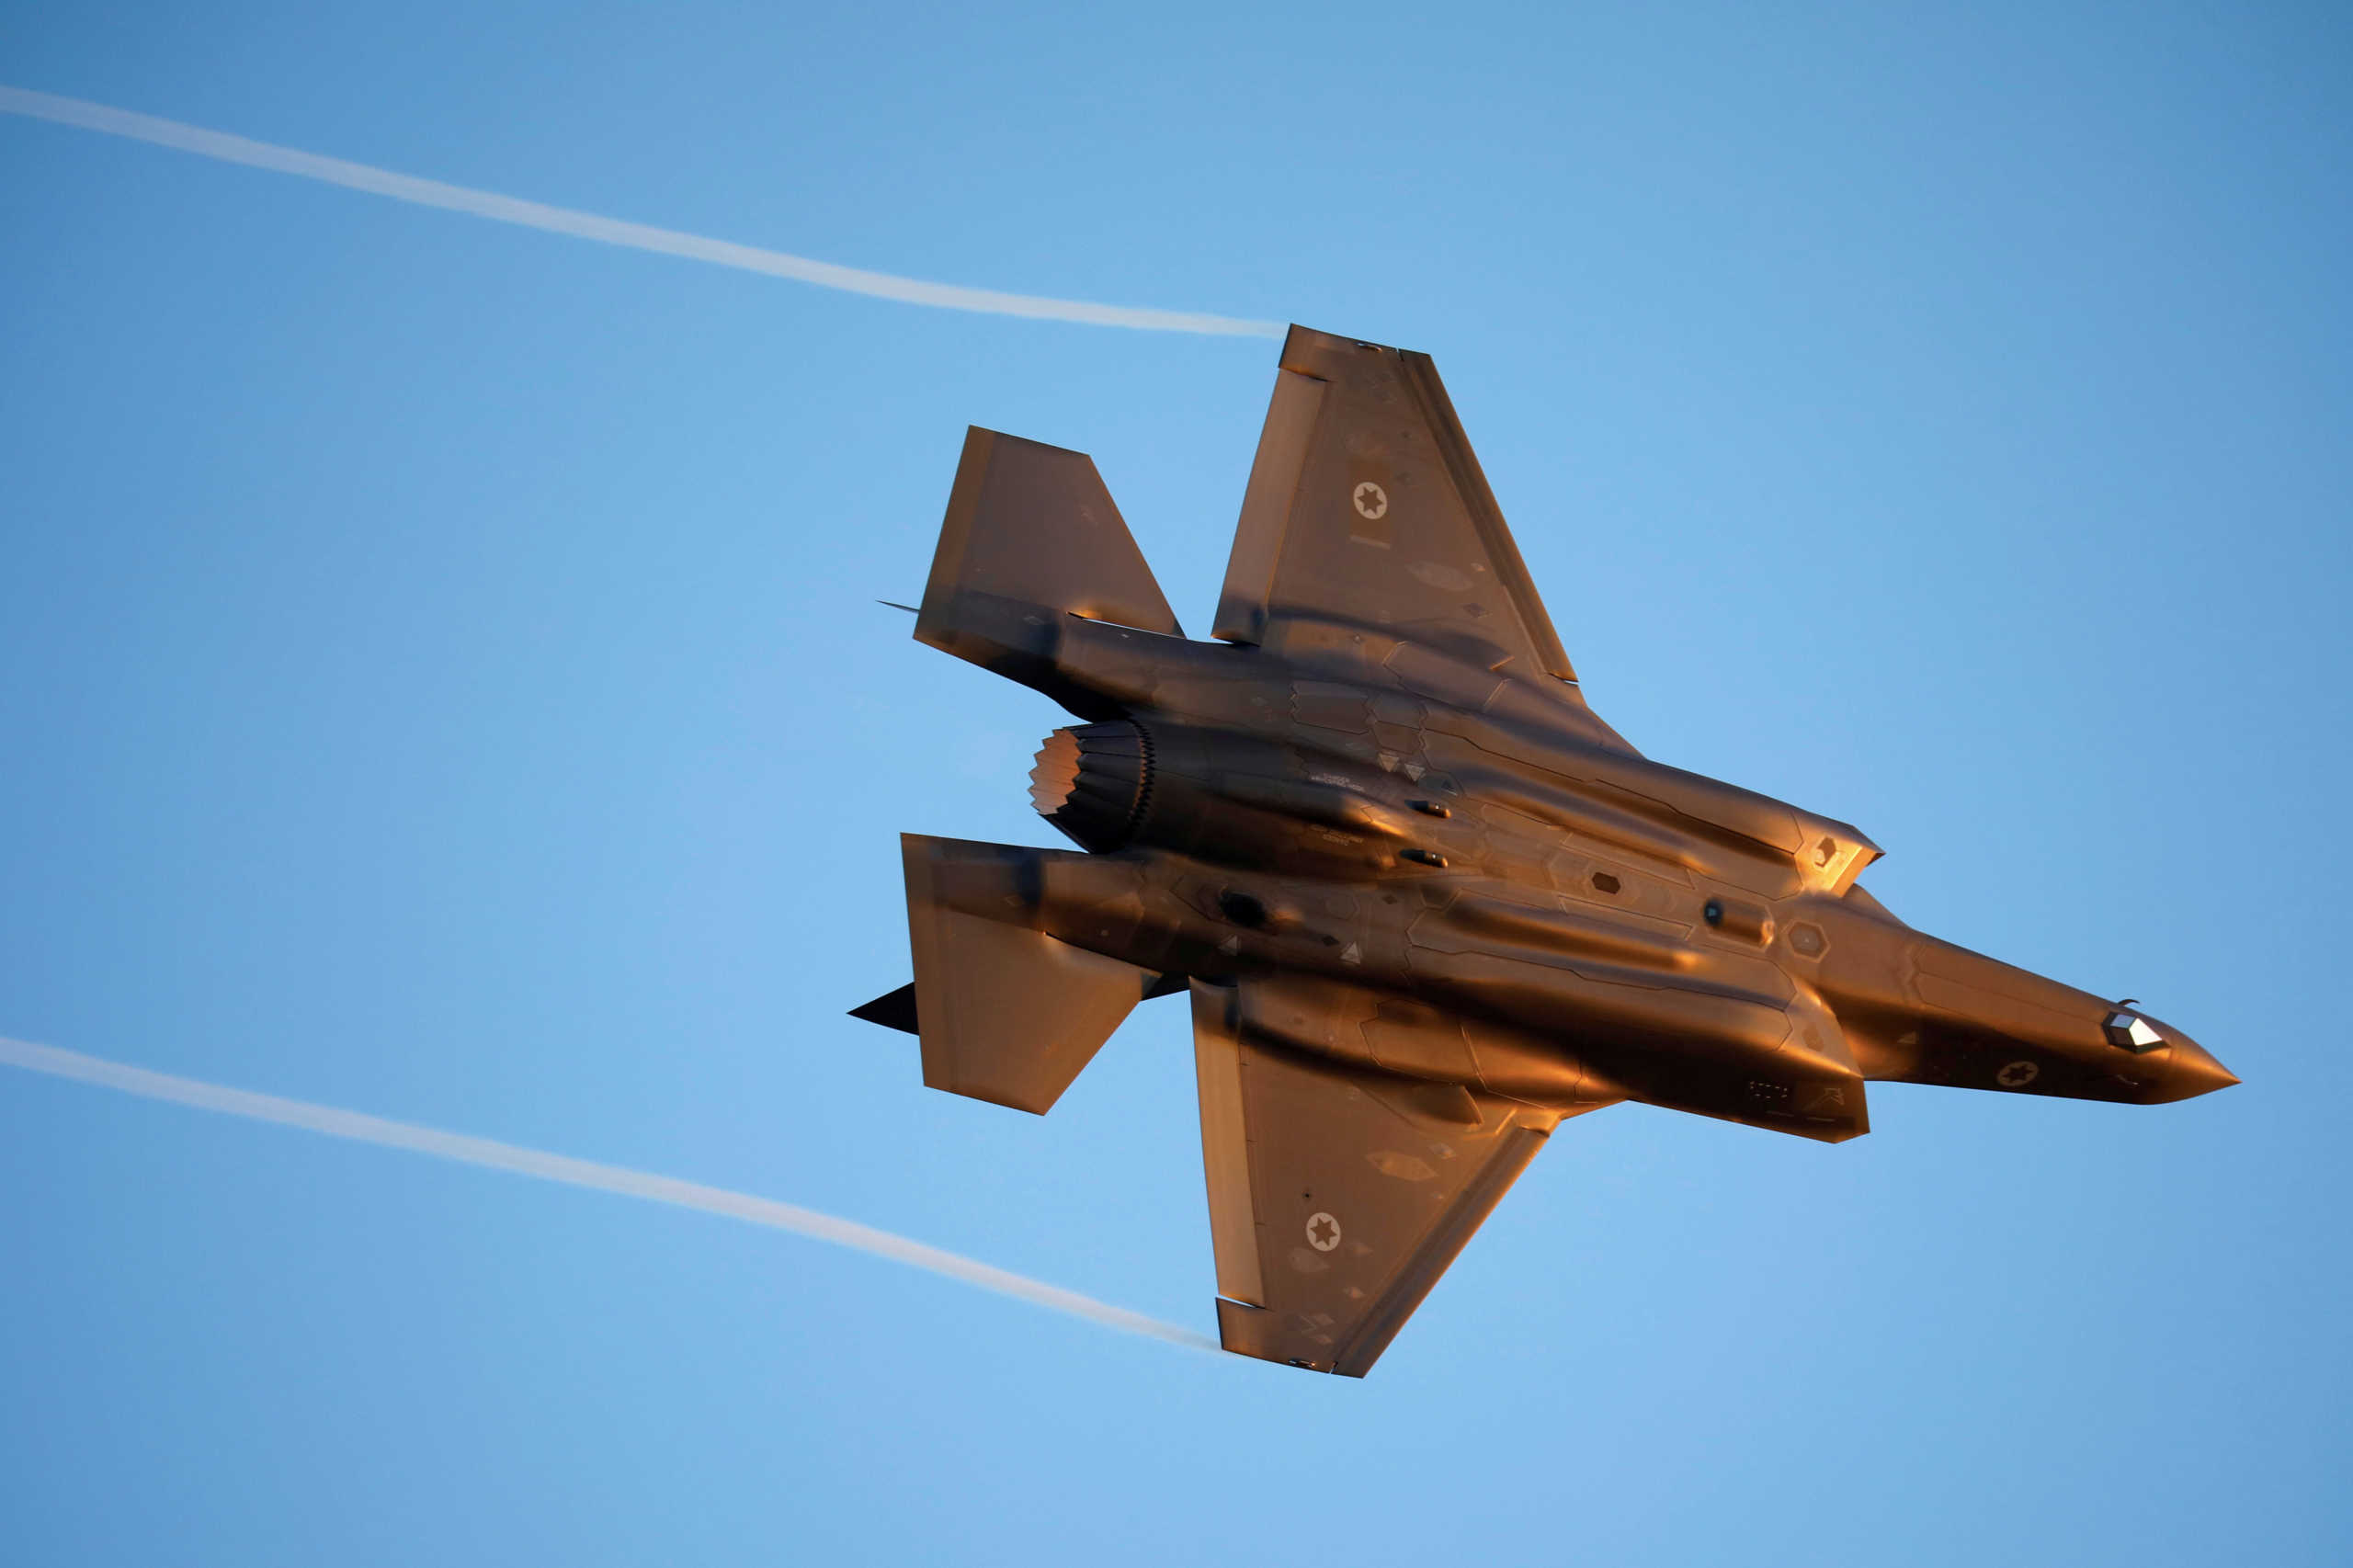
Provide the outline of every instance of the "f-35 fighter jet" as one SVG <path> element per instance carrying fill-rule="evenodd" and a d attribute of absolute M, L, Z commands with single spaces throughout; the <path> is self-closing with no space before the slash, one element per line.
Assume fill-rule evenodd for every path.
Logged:
<path fill-rule="evenodd" d="M 1030 778 L 1035 808 L 1080 847 L 1064 852 L 910 835 L 902 840 L 915 981 L 855 1012 L 918 1035 L 927 1085 L 1043 1114 L 1140 1000 L 1189 993 L 1222 1341 L 1228 1350 L 1316 1370 L 1362 1377 L 1561 1120 L 1627 1099 L 1832 1142 L 1868 1131 L 1865 1083 L 1878 1079 L 2140 1104 L 2181 1100 L 2238 1081 L 2184 1033 L 2151 1017 L 1915 931 L 1856 883 L 1881 849 L 1847 824 L 1646 759 L 1590 710 L 1429 358 L 1295 327 L 1288 336 L 1209 643 L 1188 641 L 1087 456 L 975 428 L 967 438 L 915 631 L 917 640 L 1048 694 L 1082 722 L 1048 735 Z"/>

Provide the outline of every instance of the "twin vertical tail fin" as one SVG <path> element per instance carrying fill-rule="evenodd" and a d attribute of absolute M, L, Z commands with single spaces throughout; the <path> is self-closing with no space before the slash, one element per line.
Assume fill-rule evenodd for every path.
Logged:
<path fill-rule="evenodd" d="M 853 1011 L 854 1016 L 920 1035 L 925 1084 L 933 1087 L 1040 1115 L 1051 1108 L 1137 1003 L 1154 988 L 1159 977 L 1143 969 L 1072 946 L 1027 925 L 1046 858 L 1063 853 L 903 835 L 914 983 Z"/>

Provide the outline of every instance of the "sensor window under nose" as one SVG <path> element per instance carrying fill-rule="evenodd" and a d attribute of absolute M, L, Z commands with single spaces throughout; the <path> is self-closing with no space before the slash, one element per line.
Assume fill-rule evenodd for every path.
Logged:
<path fill-rule="evenodd" d="M 2109 1013 L 2103 1022 L 2103 1030 L 2110 1044 L 2136 1054 L 2145 1054 L 2166 1044 L 2164 1037 L 2147 1019 L 2130 1012 L 2120 1010 Z"/>

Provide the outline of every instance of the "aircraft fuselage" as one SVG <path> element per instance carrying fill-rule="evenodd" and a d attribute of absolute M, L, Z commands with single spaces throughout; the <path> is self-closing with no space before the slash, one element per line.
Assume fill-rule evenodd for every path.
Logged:
<path fill-rule="evenodd" d="M 1151 971 L 1226 985 L 1255 977 L 1240 1028 L 1272 1043 L 1567 1111 L 1630 1098 L 1832 1142 L 1868 1131 L 1863 1081 L 1893 1079 L 2142 1104 L 2180 1098 L 2235 1081 L 2188 1037 L 2112 1003 L 1912 930 L 1852 885 L 1880 850 L 1847 824 L 1633 755 L 1562 684 L 1524 682 L 1362 625 L 1294 619 L 1282 646 L 1232 647 L 1035 612 L 1008 617 L 966 653 L 1096 722 L 1051 736 L 1033 779 L 1038 809 L 1092 853 L 1005 853 L 973 845 L 935 891 L 949 905 Z"/>

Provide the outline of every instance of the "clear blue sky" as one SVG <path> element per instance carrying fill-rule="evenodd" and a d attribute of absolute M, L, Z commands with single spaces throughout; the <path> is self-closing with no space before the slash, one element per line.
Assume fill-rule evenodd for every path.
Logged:
<path fill-rule="evenodd" d="M 2347 640 L 2353 409 L 2353 30 L 2342 7 L 2220 5 L 1157 7 L 1146 12 L 407 5 L 6 7 L 0 79 L 510 194 L 919 278 L 1311 324 L 1434 353 L 1597 708 L 1643 749 L 1856 823 L 1892 852 L 1867 881 L 1908 920 L 2176 1021 L 2244 1074 L 2244 1088 L 2151 1110 L 1886 1086 L 1869 1139 L 1833 1148 L 1630 1106 L 1566 1126 L 1367 1382 L 1321 1379 L 1122 1336 L 881 1262 L 713 1219 L 0 1074 L 0 1534 L 12 1564 L 867 1563 L 2322 1564 L 2353 1557 L 2348 1472 Z M 1050 842 L 1023 793 L 1046 702 L 922 648 L 876 599 L 917 593 L 968 422 L 1092 451 L 1183 617 L 1204 631 L 1273 369 L 1274 345 L 955 315 L 552 237 L 21 119 L 0 123 L 0 1034 L 792 1199 L 1206 1329 L 1212 1285 L 1183 1008 L 1142 1010 L 1044 1121 L 922 1089 L 912 1043 L 841 1016 L 906 974 L 896 832 Z"/>

